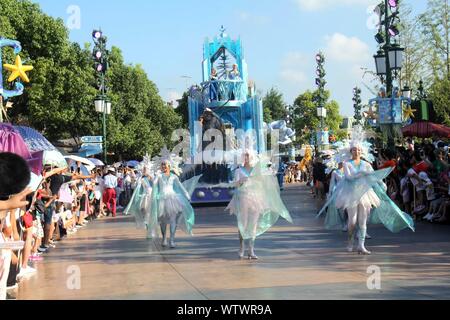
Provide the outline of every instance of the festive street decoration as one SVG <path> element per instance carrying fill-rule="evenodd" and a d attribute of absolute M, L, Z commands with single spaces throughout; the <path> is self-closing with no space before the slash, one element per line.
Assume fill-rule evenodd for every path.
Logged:
<path fill-rule="evenodd" d="M 337 142 L 337 137 L 333 134 L 334 135 L 330 135 L 329 139 L 329 143 L 332 144 L 336 142 Z"/>
<path fill-rule="evenodd" d="M 416 116 L 414 115 L 417 110 L 418 109 L 411 109 L 413 108 L 409 105 L 403 108 L 403 115 L 405 122 L 407 122 L 412 118 Z"/>
<path fill-rule="evenodd" d="M 353 96 L 354 109 L 355 113 L 354 117 L 357 125 L 362 125 L 362 117 L 361 113 L 362 107 L 361 102 L 362 104 L 361 95 L 361 89 L 357 87 L 356 86 L 353 90 L 354 98 Z"/>
<path fill-rule="evenodd" d="M 8 90 L 4 89 L 3 84 L 3 73 L 2 50 L 3 47 L 9 47 L 13 48 L 14 52 L 16 55 L 20 53 L 22 49 L 20 42 L 8 39 L 0 38 L 0 96 L 4 99 L 9 99 L 9 98 L 21 95 L 23 93 L 24 87 L 21 82 L 15 82 L 15 86 L 14 90 Z"/>
<path fill-rule="evenodd" d="M 327 129 L 324 130 L 324 122 L 326 118 L 327 114 L 326 104 L 325 87 L 327 83 L 325 78 L 326 74 L 325 67 L 325 57 L 323 53 L 319 52 L 316 56 L 317 67 L 316 72 L 317 77 L 316 80 L 316 84 L 318 88 L 318 94 L 315 101 L 317 106 L 317 114 L 320 120 L 320 130 L 318 130 L 316 134 L 317 144 L 323 148 L 329 144 L 329 133 Z"/>
<path fill-rule="evenodd" d="M 369 106 L 373 106 L 376 104 L 378 107 L 378 124 L 384 125 L 387 124 L 403 124 L 403 105 L 411 106 L 411 99 L 400 96 L 398 88 L 394 88 L 393 94 L 391 98 L 386 98 L 384 88 L 382 88 L 379 93 L 379 97 L 369 100 Z"/>
<path fill-rule="evenodd" d="M 20 42 L 14 40 L 6 39 L 0 37 L 0 122 L 3 122 L 3 115 L 6 119 L 6 113 L 7 109 L 12 107 L 12 104 L 7 104 L 5 108 L 3 105 L 3 100 L 7 100 L 13 97 L 23 95 L 24 87 L 21 81 L 28 83 L 30 81 L 26 73 L 27 72 L 32 70 L 34 68 L 31 66 L 23 66 L 21 58 L 18 54 L 22 51 L 22 48 Z M 3 64 L 2 57 L 2 47 L 9 47 L 13 48 L 16 57 L 14 65 L 8 64 Z M 12 72 L 7 82 L 13 83 L 14 89 L 10 90 L 3 87 L 3 66 L 6 70 Z M 18 77 L 20 80 L 17 80 Z"/>
<path fill-rule="evenodd" d="M 28 83 L 30 82 L 29 78 L 26 73 L 27 72 L 33 70 L 33 66 L 26 66 L 22 64 L 22 60 L 20 56 L 21 55 L 17 55 L 15 60 L 15 64 L 14 65 L 8 64 L 4 64 L 3 67 L 7 70 L 11 72 L 11 74 L 9 78 L 8 77 L 8 82 L 12 82 L 18 78 L 19 77 L 23 82 Z"/>
<path fill-rule="evenodd" d="M 364 115 L 366 119 L 377 120 L 378 118 L 377 112 L 375 111 L 373 106 L 369 106 L 369 110 L 365 112 L 364 111 Z"/>

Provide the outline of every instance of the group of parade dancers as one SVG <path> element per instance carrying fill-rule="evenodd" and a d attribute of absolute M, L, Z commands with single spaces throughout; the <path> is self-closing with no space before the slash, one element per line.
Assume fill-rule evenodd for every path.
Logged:
<path fill-rule="evenodd" d="M 365 244 L 368 223 L 382 224 L 393 233 L 408 228 L 414 231 L 414 223 L 412 218 L 400 210 L 387 195 L 383 180 L 390 174 L 392 169 L 374 171 L 370 163 L 370 145 L 364 141 L 364 133 L 360 127 L 353 131 L 352 140 L 338 145 L 329 165 L 333 172 L 332 184 L 327 202 L 318 215 L 326 213 L 325 224 L 326 229 L 341 229 L 346 223 L 348 230 L 348 243 L 347 250 L 351 252 L 355 251 L 355 240 L 358 239 L 356 250 L 359 254 L 368 255 L 372 253 L 366 249 Z M 194 210 L 190 203 L 191 195 L 198 181 L 198 177 L 182 184 L 172 168 L 177 165 L 169 156 L 157 164 L 158 173 L 152 175 L 150 167 L 143 164 L 141 177 L 125 213 L 135 215 L 138 227 L 147 229 L 147 239 L 161 239 L 162 247 L 176 248 L 175 237 L 178 228 L 192 236 L 195 222 Z M 255 239 L 269 230 L 282 217 L 292 224 L 293 221 L 281 198 L 280 188 L 274 172 L 269 168 L 268 161 L 246 149 L 243 153 L 242 165 L 234 171 L 234 195 L 226 210 L 237 217 L 240 243 L 239 259 L 258 260 L 255 250 Z M 167 229 L 168 225 L 170 233 L 168 238 Z"/>

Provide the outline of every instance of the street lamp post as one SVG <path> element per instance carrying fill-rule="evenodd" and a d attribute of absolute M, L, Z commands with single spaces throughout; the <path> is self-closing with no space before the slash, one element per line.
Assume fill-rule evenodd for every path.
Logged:
<path fill-rule="evenodd" d="M 385 77 L 386 90 L 386 98 L 396 99 L 398 97 L 394 97 L 394 89 L 393 82 L 395 78 L 397 78 L 399 70 L 402 69 L 404 48 L 402 48 L 396 43 L 391 44 L 391 40 L 399 35 L 399 26 L 398 28 L 399 17 L 398 0 L 385 0 L 375 8 L 375 12 L 379 15 L 380 19 L 379 30 L 375 37 L 376 41 L 380 44 L 381 48 L 374 57 L 377 71 L 377 75 L 381 77 L 382 83 Z M 394 146 L 394 119 L 392 122 L 386 125 L 388 130 L 388 145 L 392 147 Z M 390 108 L 394 108 L 393 103 Z"/>
<path fill-rule="evenodd" d="M 287 121 L 286 121 L 288 125 L 293 124 L 294 124 L 294 119 L 295 121 L 294 114 L 294 107 L 292 105 L 288 105 L 286 108 L 287 112 L 286 117 Z"/>
<path fill-rule="evenodd" d="M 325 58 L 322 52 L 319 52 L 316 56 L 317 68 L 316 73 L 317 77 L 316 80 L 316 84 L 318 87 L 318 95 L 316 100 L 317 104 L 317 114 L 320 120 L 320 141 L 319 138 L 317 144 L 323 145 L 325 144 L 324 139 L 325 134 L 324 131 L 324 121 L 327 115 L 327 111 L 325 105 L 326 102 L 325 93 L 326 80 L 325 79 L 326 73 L 324 67 L 325 62 Z"/>
<path fill-rule="evenodd" d="M 361 96 L 361 89 L 357 87 L 356 86 L 353 90 L 354 97 L 353 98 L 355 114 L 354 116 L 357 125 L 362 125 L 362 116 L 361 112 L 362 108 L 361 103 L 362 103 Z"/>
<path fill-rule="evenodd" d="M 103 141 L 104 161 L 107 165 L 107 131 L 106 116 L 111 114 L 111 102 L 107 97 L 106 74 L 108 67 L 108 57 L 109 53 L 106 47 L 107 38 L 103 34 L 100 30 L 94 30 L 92 34 L 93 40 L 95 44 L 93 52 L 94 62 L 95 60 L 94 67 L 96 72 L 97 80 L 97 87 L 99 90 L 99 94 L 95 100 L 95 109 L 98 113 L 102 113 L 103 131 Z"/>

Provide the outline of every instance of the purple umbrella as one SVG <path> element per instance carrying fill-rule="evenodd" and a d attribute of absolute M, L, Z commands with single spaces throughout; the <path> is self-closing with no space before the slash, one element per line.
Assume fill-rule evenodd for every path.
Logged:
<path fill-rule="evenodd" d="M 13 126 L 4 123 L 0 123 L 0 152 L 7 152 L 16 154 L 27 160 L 28 164 L 29 164 L 32 171 L 39 175 L 42 167 L 42 161 L 39 161 L 39 154 L 32 155 L 29 150 L 21 135 L 15 130 Z"/>
<path fill-rule="evenodd" d="M 0 152 L 7 152 L 14 153 L 20 156 L 25 159 L 31 159 L 32 157 L 30 152 L 27 146 L 22 137 L 14 128 L 14 127 L 8 124 L 0 123 Z"/>

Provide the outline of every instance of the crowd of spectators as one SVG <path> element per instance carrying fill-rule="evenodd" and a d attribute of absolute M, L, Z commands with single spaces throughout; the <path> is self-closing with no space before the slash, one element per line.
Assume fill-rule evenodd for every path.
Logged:
<path fill-rule="evenodd" d="M 47 252 L 56 248 L 58 243 L 78 232 L 82 228 L 86 227 L 90 221 L 111 215 L 116 217 L 116 202 L 118 210 L 126 206 L 131 196 L 138 177 L 133 169 L 122 167 L 117 169 L 113 168 L 96 168 L 89 172 L 82 170 L 82 163 L 71 163 L 68 168 L 57 168 L 49 166 L 44 166 L 42 174 L 42 180 L 37 189 L 33 191 L 28 189 L 31 175 L 28 165 L 23 159 L 13 154 L 5 153 L 0 153 L 0 226 L 0 300 L 5 300 L 7 291 L 16 289 L 21 280 L 25 280 L 37 272 L 36 265 L 40 261 L 44 259 Z"/>
<path fill-rule="evenodd" d="M 391 198 L 401 209 L 410 214 L 417 220 L 426 220 L 430 222 L 444 223 L 448 223 L 449 219 L 448 212 L 450 201 L 448 143 L 437 139 L 423 141 L 419 144 L 415 144 L 411 139 L 407 139 L 406 146 L 398 146 L 393 150 L 379 150 L 376 155 L 376 163 L 373 164 L 374 169 L 380 169 L 388 167 L 392 167 L 393 171 L 386 181 L 388 188 L 388 194 Z"/>
<path fill-rule="evenodd" d="M 450 219 L 450 188 L 449 183 L 450 179 L 448 143 L 436 138 L 423 140 L 419 143 L 415 143 L 412 139 L 408 138 L 403 143 L 399 143 L 393 148 L 374 148 L 372 152 L 376 160 L 371 164 L 375 170 L 391 167 L 393 171 L 386 180 L 387 192 L 391 199 L 405 212 L 413 216 L 416 221 L 423 220 L 433 223 L 448 223 Z M 325 195 L 329 192 L 330 180 L 332 173 L 327 174 L 324 162 L 330 156 L 322 154 L 317 154 L 313 163 L 313 182 L 312 186 L 314 195 L 325 200 Z"/>
<path fill-rule="evenodd" d="M 294 162 L 290 162 L 292 163 L 284 164 L 285 169 L 283 171 L 283 180 L 284 184 L 292 184 L 296 183 L 309 182 L 311 177 L 312 169 L 312 167 L 307 167 L 306 165 L 303 169 L 298 163 Z"/>

